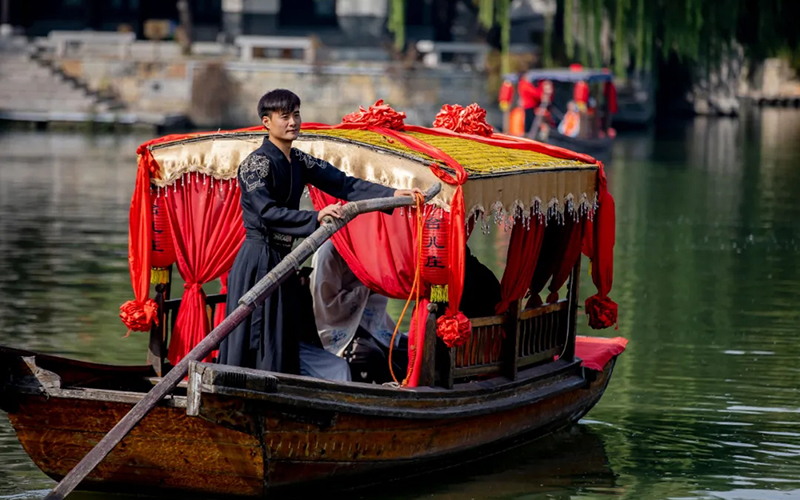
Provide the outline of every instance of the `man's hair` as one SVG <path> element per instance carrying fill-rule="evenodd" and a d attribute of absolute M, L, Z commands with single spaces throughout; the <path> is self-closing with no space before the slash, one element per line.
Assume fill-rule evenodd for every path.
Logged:
<path fill-rule="evenodd" d="M 288 89 L 275 89 L 263 95 L 259 101 L 258 106 L 259 119 L 269 115 L 273 112 L 283 112 L 290 113 L 300 106 L 301 102 L 299 97 Z"/>

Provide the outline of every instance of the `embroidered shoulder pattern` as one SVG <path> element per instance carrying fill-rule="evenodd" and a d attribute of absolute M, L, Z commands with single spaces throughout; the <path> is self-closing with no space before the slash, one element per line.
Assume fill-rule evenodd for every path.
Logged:
<path fill-rule="evenodd" d="M 320 159 L 310 155 L 296 148 L 293 148 L 299 160 L 308 168 L 318 167 L 322 169 L 326 168 L 330 164 Z"/>
<path fill-rule="evenodd" d="M 249 193 L 260 187 L 265 186 L 264 179 L 269 175 L 269 159 L 263 155 L 252 153 L 240 164 L 239 171 L 239 175 L 244 188 Z"/>

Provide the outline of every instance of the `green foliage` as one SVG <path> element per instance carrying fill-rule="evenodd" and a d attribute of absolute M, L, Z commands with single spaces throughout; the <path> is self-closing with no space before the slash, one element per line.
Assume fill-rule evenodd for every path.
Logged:
<path fill-rule="evenodd" d="M 662 59 L 674 56 L 688 63 L 707 65 L 718 61 L 734 43 L 740 44 L 752 60 L 781 54 L 795 61 L 800 53 L 800 31 L 796 27 L 800 14 L 800 1 L 796 0 L 558 0 L 559 11 L 563 22 L 563 42 L 567 59 L 564 63 L 573 62 L 576 57 L 575 45 L 579 49 L 577 55 L 583 63 L 586 58 L 584 54 L 588 51 L 593 65 L 606 65 L 601 56 L 602 18 L 606 17 L 611 21 L 613 30 L 612 47 L 614 70 L 619 74 L 625 74 L 628 69 L 648 69 L 652 67 L 654 49 Z M 594 30 L 579 24 L 581 36 L 576 33 L 574 23 L 576 10 L 580 12 L 581 22 L 594 22 Z"/>
<path fill-rule="evenodd" d="M 405 0 L 390 0 L 389 9 L 389 13 L 387 23 L 387 27 L 390 32 L 394 34 L 394 44 L 396 50 L 401 51 L 405 44 Z"/>

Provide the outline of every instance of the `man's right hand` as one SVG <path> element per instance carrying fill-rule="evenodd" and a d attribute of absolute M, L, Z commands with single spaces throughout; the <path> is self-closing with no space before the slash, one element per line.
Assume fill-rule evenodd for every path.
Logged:
<path fill-rule="evenodd" d="M 318 212 L 317 219 L 320 222 L 322 222 L 325 216 L 329 215 L 335 218 L 342 218 L 343 214 L 342 210 L 342 206 L 340 202 L 335 203 L 337 204 L 332 204 L 325 207 Z"/>

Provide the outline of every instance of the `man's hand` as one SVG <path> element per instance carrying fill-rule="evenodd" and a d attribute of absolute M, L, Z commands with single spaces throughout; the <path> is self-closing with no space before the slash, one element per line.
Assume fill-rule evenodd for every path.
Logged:
<path fill-rule="evenodd" d="M 320 223 L 325 216 L 329 215 L 335 218 L 342 218 L 342 207 L 341 203 L 337 202 L 336 204 L 332 204 L 325 207 L 318 212 L 317 219 Z"/>
<path fill-rule="evenodd" d="M 412 189 L 399 189 L 394 192 L 394 197 L 411 196 L 418 194 L 424 197 L 424 193 L 420 189 L 416 187 Z"/>

